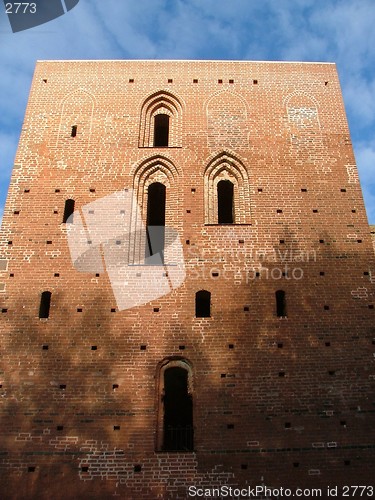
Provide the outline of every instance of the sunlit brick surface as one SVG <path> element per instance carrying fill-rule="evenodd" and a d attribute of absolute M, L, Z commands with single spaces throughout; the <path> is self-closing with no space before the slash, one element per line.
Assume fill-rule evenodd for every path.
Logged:
<path fill-rule="evenodd" d="M 187 487 L 267 485 L 273 487 L 321 487 L 325 498 L 327 485 L 370 485 L 373 480 L 375 441 L 374 411 L 375 285 L 374 247 L 367 221 L 335 64 L 212 61 L 53 61 L 37 63 L 3 219 L 0 266 L 1 332 L 1 393 L 0 498 L 24 499 L 105 499 L 116 495 L 125 499 L 187 498 Z M 119 310 L 107 272 L 82 272 L 73 266 L 69 253 L 66 224 L 62 222 L 66 199 L 75 200 L 75 210 L 124 189 L 133 189 L 142 217 L 146 223 L 148 186 L 157 181 L 166 187 L 166 226 L 177 230 L 183 246 L 186 278 L 182 285 L 156 300 L 125 310 Z M 163 372 L 168 364 L 188 368 L 188 390 L 193 402 L 194 451 L 163 451 Z M 218 182 L 232 181 L 234 224 L 218 225 Z M 169 147 L 153 148 L 154 122 L 158 112 L 169 116 Z M 195 318 L 195 293 L 201 290 L 211 291 L 211 317 Z M 48 319 L 39 318 L 42 291 L 52 292 Z M 278 318 L 274 292 L 285 291 L 285 312 Z M 138 242 L 131 252 L 144 252 Z"/>

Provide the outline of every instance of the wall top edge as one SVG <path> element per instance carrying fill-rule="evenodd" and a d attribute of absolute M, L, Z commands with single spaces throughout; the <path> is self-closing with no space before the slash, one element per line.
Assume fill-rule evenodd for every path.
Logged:
<path fill-rule="evenodd" d="M 252 60 L 210 60 L 166 59 L 91 59 L 65 60 L 37 60 L 38 63 L 42 62 L 46 62 L 50 63 L 54 62 L 59 63 L 86 62 L 96 63 L 100 62 L 135 63 L 143 62 L 158 63 L 172 62 L 191 63 L 220 63 L 224 64 L 233 63 L 247 64 L 251 63 L 274 64 L 296 64 L 319 65 L 334 65 L 337 63 L 331 62 L 327 62 L 291 61 L 274 61 Z"/>

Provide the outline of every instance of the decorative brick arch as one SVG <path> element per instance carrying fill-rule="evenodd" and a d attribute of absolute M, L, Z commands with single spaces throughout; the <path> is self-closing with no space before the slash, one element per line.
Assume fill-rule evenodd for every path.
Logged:
<path fill-rule="evenodd" d="M 166 188 L 166 227 L 177 229 L 177 222 L 175 218 L 178 211 L 178 206 L 180 195 L 178 188 L 178 183 L 181 173 L 172 160 L 164 155 L 156 155 L 139 161 L 132 170 L 133 178 L 133 186 L 134 200 L 140 210 L 133 210 L 135 216 L 131 218 L 131 233 L 134 239 L 134 262 L 141 262 L 145 254 L 145 234 L 140 234 L 137 228 L 140 227 L 140 222 L 137 218 L 138 213 L 141 218 L 144 226 L 146 225 L 147 215 L 148 191 L 149 186 L 156 182 L 163 184 Z M 173 235 L 167 231 L 166 236 L 166 256 L 168 261 L 168 252 L 173 250 L 169 245 L 169 234 L 172 239 Z"/>
<path fill-rule="evenodd" d="M 60 120 L 57 142 L 57 146 L 66 145 L 66 141 L 70 141 L 71 137 L 71 130 L 73 126 L 77 127 L 77 145 L 79 140 L 80 148 L 84 144 L 86 147 L 89 143 L 91 138 L 92 124 L 95 106 L 95 99 L 93 95 L 85 90 L 79 89 L 67 95 L 63 100 L 61 105 Z"/>
<path fill-rule="evenodd" d="M 297 91 L 290 94 L 283 100 L 286 107 L 288 117 L 288 121 L 291 127 L 297 129 L 303 133 L 307 133 L 315 131 L 320 131 L 320 125 L 318 109 L 318 102 L 314 97 L 307 93 L 299 91 Z"/>
<path fill-rule="evenodd" d="M 164 407 L 163 400 L 165 392 L 164 383 L 164 375 L 166 370 L 170 368 L 181 368 L 187 372 L 187 387 L 189 395 L 193 398 L 194 390 L 193 368 L 191 362 L 185 358 L 177 356 L 174 356 L 163 359 L 158 365 L 156 371 L 156 401 L 155 401 L 157 421 L 156 422 L 156 426 L 155 447 L 156 451 L 162 451 L 163 447 L 164 435 L 163 422 L 164 424 Z"/>
<path fill-rule="evenodd" d="M 168 147 L 182 147 L 182 120 L 183 108 L 182 101 L 174 95 L 168 91 L 162 90 L 151 94 L 144 102 L 141 109 L 140 120 L 139 147 L 154 147 L 154 117 L 159 114 L 164 114 L 169 116 L 169 138 Z"/>
<path fill-rule="evenodd" d="M 248 173 L 244 164 L 234 153 L 227 151 L 223 151 L 219 153 L 211 156 L 204 171 L 205 224 L 218 224 L 218 208 L 217 185 L 222 180 L 228 180 L 233 183 L 234 189 L 234 224 L 246 224 L 250 223 L 251 212 L 250 211 L 250 194 Z"/>
<path fill-rule="evenodd" d="M 225 90 L 212 95 L 206 105 L 207 126 L 208 132 L 208 148 L 228 147 L 233 149 L 242 148 L 247 148 L 249 144 L 248 109 L 246 101 L 239 95 L 231 91 Z"/>

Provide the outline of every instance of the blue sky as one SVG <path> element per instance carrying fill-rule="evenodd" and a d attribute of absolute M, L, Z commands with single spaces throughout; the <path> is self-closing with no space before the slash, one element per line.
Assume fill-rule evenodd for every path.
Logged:
<path fill-rule="evenodd" d="M 338 69 L 368 216 L 370 223 L 375 223 L 375 0 L 130 0 L 80 0 L 79 4 L 65 15 L 44 25 L 25 31 L 13 34 L 1 2 L 0 12 L 0 217 L 3 209 L 35 63 L 39 59 L 208 59 L 322 61 L 336 62 Z"/>

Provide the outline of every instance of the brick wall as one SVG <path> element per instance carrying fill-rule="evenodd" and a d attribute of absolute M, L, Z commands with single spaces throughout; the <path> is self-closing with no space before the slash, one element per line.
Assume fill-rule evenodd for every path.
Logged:
<path fill-rule="evenodd" d="M 37 63 L 3 218 L 0 262 L 2 387 L 2 440 L 0 455 L 2 498 L 108 498 L 114 494 L 126 498 L 186 498 L 188 485 L 257 485 L 302 487 L 371 483 L 374 463 L 374 256 L 335 64 L 201 61 L 43 61 Z M 183 247 L 186 277 L 182 285 L 163 296 L 128 309 L 119 308 L 107 271 L 81 272 L 72 265 L 63 215 L 66 199 L 74 199 L 76 210 L 125 189 L 133 190 L 142 219 L 146 222 L 148 188 L 154 181 L 166 185 L 166 226 L 177 230 Z M 189 366 L 189 389 L 193 404 L 194 452 L 160 452 L 163 430 L 162 367 L 169 362 Z M 218 182 L 228 180 L 234 185 L 234 224 L 218 225 Z M 169 147 L 152 148 L 155 114 L 168 114 L 170 122 Z M 201 290 L 211 291 L 211 317 L 195 318 L 195 293 Z M 38 318 L 42 291 L 52 292 L 49 318 Z M 274 293 L 280 289 L 286 292 L 286 313 L 278 318 Z M 141 240 L 135 240 L 134 255 L 145 253 Z"/>

